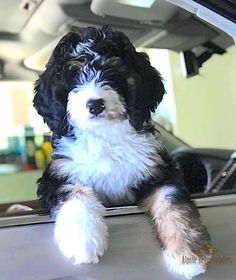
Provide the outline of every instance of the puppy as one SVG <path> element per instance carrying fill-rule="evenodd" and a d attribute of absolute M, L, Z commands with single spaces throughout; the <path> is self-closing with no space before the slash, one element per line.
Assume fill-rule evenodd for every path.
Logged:
<path fill-rule="evenodd" d="M 153 220 L 156 232 L 162 246 L 165 261 L 169 269 L 190 279 L 194 276 L 204 272 L 211 255 L 209 236 L 207 230 L 201 223 L 198 211 L 192 202 L 175 164 L 164 149 L 158 142 L 154 134 L 155 130 L 151 120 L 151 114 L 162 100 L 165 91 L 160 74 L 151 66 L 146 54 L 137 52 L 125 34 L 106 28 L 98 29 L 91 27 L 71 32 L 62 38 L 53 52 L 44 72 L 35 84 L 34 106 L 52 131 L 53 152 L 52 159 L 42 176 L 38 181 L 38 194 L 43 206 L 56 218 L 54 235 L 58 245 L 63 254 L 78 264 L 85 263 L 97 263 L 107 248 L 108 230 L 103 218 L 105 206 L 137 204 L 144 207 Z"/>

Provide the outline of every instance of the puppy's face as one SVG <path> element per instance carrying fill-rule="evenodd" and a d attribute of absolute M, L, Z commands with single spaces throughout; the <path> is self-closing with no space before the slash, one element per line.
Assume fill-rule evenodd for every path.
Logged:
<path fill-rule="evenodd" d="M 70 33 L 62 38 L 55 49 L 44 72 L 36 83 L 35 88 L 36 94 L 34 100 L 34 105 L 38 111 L 43 117 L 53 132 L 63 135 L 67 133 L 69 129 L 74 128 L 81 130 L 93 130 L 98 127 L 105 126 L 128 119 L 133 127 L 138 130 L 143 128 L 144 123 L 148 122 L 150 118 L 150 112 L 154 110 L 163 97 L 164 89 L 159 73 L 150 65 L 146 55 L 137 52 L 127 37 L 123 33 L 105 29 L 87 28 L 79 32 Z"/>
<path fill-rule="evenodd" d="M 120 122 L 128 117 L 127 110 L 127 106 L 125 94 L 128 90 L 128 86 L 125 75 L 127 70 L 120 57 L 107 57 L 96 52 L 96 49 L 93 42 L 90 42 L 89 47 L 84 49 L 80 44 L 78 44 L 73 54 L 75 57 L 67 63 L 74 65 L 75 74 L 68 97 L 67 109 L 68 119 L 72 126 L 81 129 L 92 130 L 102 126 L 112 125 L 112 123 Z M 84 61 L 78 64 L 79 59 L 80 60 Z M 78 65 L 76 71 L 76 64 Z"/>
<path fill-rule="evenodd" d="M 105 125 L 114 122 L 121 121 L 127 117 L 125 103 L 123 99 L 113 88 L 108 85 L 97 85 L 92 82 L 87 85 L 85 85 L 81 88 L 76 88 L 69 93 L 67 108 L 69 119 L 73 126 L 83 129 L 92 129 L 98 126 Z"/>

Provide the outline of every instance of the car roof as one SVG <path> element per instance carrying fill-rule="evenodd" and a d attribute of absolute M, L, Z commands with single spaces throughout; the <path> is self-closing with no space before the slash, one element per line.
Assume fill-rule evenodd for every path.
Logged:
<path fill-rule="evenodd" d="M 232 19 L 235 11 L 235 3 L 229 14 L 229 7 L 231 0 L 220 2 L 228 2 L 228 6 L 220 5 L 216 5 L 214 10 L 214 1 L 169 0 L 167 1 L 152 0 L 146 1 L 118 0 L 114 1 L 106 0 L 22 0 L 0 1 L 0 75 L 2 80 L 17 79 L 35 80 L 39 72 L 43 70 L 45 64 L 58 40 L 69 30 L 86 26 L 100 26 L 106 24 L 110 25 L 116 29 L 125 32 L 136 47 L 160 48 L 169 49 L 178 52 L 189 50 L 194 50 L 198 54 L 205 50 L 203 44 L 211 42 L 222 50 L 226 50 L 230 46 L 234 44 L 232 37 L 224 32 L 214 24 L 211 24 L 199 17 L 200 9 L 195 7 L 194 5 L 206 4 L 202 8 L 207 8 L 209 12 L 220 13 L 226 21 L 233 23 Z M 209 2 L 208 4 L 199 2 Z"/>

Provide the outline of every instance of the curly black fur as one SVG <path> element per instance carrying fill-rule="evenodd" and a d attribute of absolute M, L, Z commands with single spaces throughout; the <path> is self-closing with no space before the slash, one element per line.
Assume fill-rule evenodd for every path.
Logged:
<path fill-rule="evenodd" d="M 154 110 L 161 101 L 165 92 L 165 90 L 159 73 L 155 68 L 150 65 L 147 55 L 137 52 L 128 38 L 121 32 L 114 31 L 107 27 L 100 29 L 91 27 L 75 32 L 71 32 L 62 38 L 55 49 L 46 67 L 45 71 L 35 83 L 35 95 L 33 103 L 39 114 L 43 116 L 44 120 L 48 125 L 52 132 L 58 135 L 64 135 L 71 131 L 67 121 L 66 112 L 66 103 L 68 94 L 73 87 L 83 82 L 77 72 L 86 64 L 91 64 L 90 66 L 103 72 L 103 76 L 113 88 L 118 90 L 119 94 L 125 98 L 127 106 L 127 111 L 132 125 L 139 130 L 143 129 L 144 124 L 150 121 L 150 112 Z M 73 53 L 78 43 L 86 43 L 93 39 L 94 43 L 89 52 L 85 47 L 76 57 Z M 95 61 L 91 54 L 92 51 L 99 53 L 101 58 Z M 93 77 L 88 75 L 82 78 L 87 80 Z M 105 65 L 103 61 L 108 61 Z"/>
<path fill-rule="evenodd" d="M 137 52 L 132 44 L 125 34 L 113 30 L 107 27 L 100 29 L 89 27 L 75 32 L 71 32 L 64 36 L 60 41 L 53 52 L 44 72 L 36 82 L 35 89 L 34 105 L 40 115 L 41 114 L 53 133 L 53 146 L 58 139 L 64 135 L 73 139 L 73 129 L 67 120 L 66 109 L 68 94 L 76 85 L 88 82 L 94 77 L 92 70 L 94 69 L 102 71 L 102 80 L 113 88 L 125 99 L 128 118 L 130 123 L 138 132 L 144 134 L 153 132 L 153 127 L 150 121 L 151 113 L 162 100 L 165 91 L 160 74 L 155 68 L 151 66 L 148 58 L 146 54 Z M 189 195 L 185 188 L 178 170 L 175 164 L 164 149 L 161 146 L 157 152 L 162 159 L 162 166 L 156 166 L 157 175 L 150 177 L 148 181 L 140 182 L 140 188 L 133 190 L 138 202 L 147 196 L 158 187 L 165 185 L 174 185 L 178 186 L 178 190 L 175 195 L 184 198 L 189 199 Z M 42 202 L 43 206 L 50 210 L 55 208 L 64 198 L 66 194 L 60 193 L 60 187 L 69 182 L 68 178 L 64 177 L 59 178 L 50 172 L 50 164 L 42 176 L 38 181 L 39 185 L 38 194 Z M 75 52 L 77 45 L 82 43 L 85 47 L 78 53 Z M 93 45 L 88 49 L 85 45 L 93 39 Z M 100 54 L 99 58 L 93 57 L 93 53 Z M 85 64 L 89 70 L 83 71 Z"/>

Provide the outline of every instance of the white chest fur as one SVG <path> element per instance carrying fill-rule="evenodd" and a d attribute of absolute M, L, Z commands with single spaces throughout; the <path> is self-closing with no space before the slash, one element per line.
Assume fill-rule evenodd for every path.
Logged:
<path fill-rule="evenodd" d="M 104 193 L 110 197 L 120 197 L 124 195 L 129 187 L 135 187 L 143 180 L 148 177 L 151 167 L 156 164 L 156 159 L 152 156 L 155 154 L 156 144 L 154 139 L 151 135 L 139 134 L 133 129 L 126 120 L 110 127 L 93 133 L 89 132 L 85 132 L 78 134 L 77 139 L 73 140 L 67 137 L 62 137 L 59 141 L 55 150 L 54 154 L 62 155 L 70 158 L 70 160 L 59 160 L 57 164 L 58 172 L 69 176 L 70 183 L 76 183 L 80 182 L 93 187 L 95 191 Z"/>

